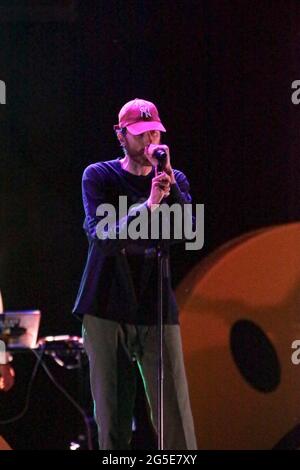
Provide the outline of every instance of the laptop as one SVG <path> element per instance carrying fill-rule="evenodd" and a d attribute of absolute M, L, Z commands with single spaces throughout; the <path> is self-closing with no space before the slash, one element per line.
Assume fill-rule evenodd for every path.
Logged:
<path fill-rule="evenodd" d="M 27 348 L 32 349 L 37 348 L 37 341 L 40 323 L 41 314 L 40 310 L 24 310 L 22 311 L 7 311 L 0 315 L 0 339 L 4 341 L 9 349 Z"/>

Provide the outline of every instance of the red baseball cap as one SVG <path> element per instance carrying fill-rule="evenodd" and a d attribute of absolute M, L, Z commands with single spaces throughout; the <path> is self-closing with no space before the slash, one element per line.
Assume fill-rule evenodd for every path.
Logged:
<path fill-rule="evenodd" d="M 161 122 L 156 106 L 151 102 L 141 99 L 135 98 L 134 100 L 130 101 L 124 105 L 121 109 L 119 113 L 119 124 L 113 127 L 118 128 L 127 128 L 132 135 L 137 135 L 148 131 L 155 130 L 166 132 L 165 128 Z"/>

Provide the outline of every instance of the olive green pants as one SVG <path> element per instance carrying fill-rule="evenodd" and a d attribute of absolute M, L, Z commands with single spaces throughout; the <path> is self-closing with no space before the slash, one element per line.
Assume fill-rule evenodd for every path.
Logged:
<path fill-rule="evenodd" d="M 93 397 L 95 417 L 98 428 L 100 450 L 120 450 L 129 449 L 132 435 L 132 418 L 135 400 L 136 388 L 136 378 L 133 357 L 136 360 L 141 373 L 147 398 L 150 406 L 153 425 L 157 430 L 157 377 L 158 343 L 156 326 L 138 326 L 102 319 L 85 314 L 83 321 L 83 341 L 89 359 L 91 392 Z M 184 366 L 179 325 L 164 325 L 164 450 L 174 450 L 197 449 Z"/>

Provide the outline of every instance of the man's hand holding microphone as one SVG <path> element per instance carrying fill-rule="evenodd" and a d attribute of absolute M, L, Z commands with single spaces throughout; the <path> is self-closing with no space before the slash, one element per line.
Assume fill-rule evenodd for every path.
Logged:
<path fill-rule="evenodd" d="M 149 144 L 145 149 L 145 154 L 149 161 L 155 168 L 155 176 L 152 180 L 152 185 L 150 195 L 147 202 L 148 207 L 153 211 L 160 203 L 162 199 L 169 196 L 170 192 L 170 185 L 175 183 L 175 179 L 173 171 L 170 162 L 170 154 L 168 146 L 164 145 Z"/>

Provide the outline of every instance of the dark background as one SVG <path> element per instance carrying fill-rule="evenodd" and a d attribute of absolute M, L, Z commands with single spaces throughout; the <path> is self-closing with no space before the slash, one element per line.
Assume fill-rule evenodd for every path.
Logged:
<path fill-rule="evenodd" d="M 300 42 L 300 2 L 296 0 L 235 0 L 93 1 L 48 1 L 36 2 L 0 1 L 0 77 L 7 85 L 7 105 L 0 105 L 1 212 L 0 283 L 6 310 L 38 308 L 42 311 L 41 337 L 50 334 L 80 334 L 80 323 L 70 316 L 86 256 L 87 245 L 82 228 L 81 176 L 85 167 L 95 161 L 111 159 L 121 154 L 112 130 L 119 110 L 125 102 L 136 97 L 148 99 L 156 103 L 168 132 L 164 140 L 170 147 L 173 167 L 183 170 L 189 179 L 194 202 L 205 204 L 205 247 L 199 252 L 184 252 L 183 246 L 173 249 L 173 279 L 174 288 L 190 269 L 208 254 L 228 240 L 257 228 L 298 220 L 300 215 L 300 184 L 299 135 L 300 109 L 291 102 L 291 82 L 300 78 L 299 62 Z M 15 448 L 65 448 L 81 426 L 80 416 L 54 388 L 40 371 L 33 389 L 29 412 L 17 423 L 0 429 Z M 22 407 L 34 359 L 26 355 L 14 358 L 17 375 L 16 386 L 2 400 L 0 419 L 10 416 Z M 78 373 L 50 365 L 58 378 L 76 396 Z"/>

